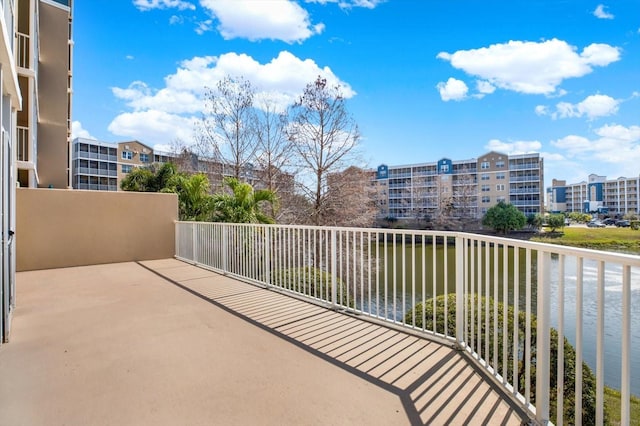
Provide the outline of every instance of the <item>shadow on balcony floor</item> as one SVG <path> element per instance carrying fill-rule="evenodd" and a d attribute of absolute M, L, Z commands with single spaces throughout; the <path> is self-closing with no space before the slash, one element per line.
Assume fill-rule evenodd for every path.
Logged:
<path fill-rule="evenodd" d="M 11 343 L 0 348 L 0 424 L 299 424 L 521 424 L 525 413 L 512 406 L 458 352 L 436 343 L 354 318 L 174 260 L 162 260 L 21 273 L 18 277 L 18 303 Z"/>

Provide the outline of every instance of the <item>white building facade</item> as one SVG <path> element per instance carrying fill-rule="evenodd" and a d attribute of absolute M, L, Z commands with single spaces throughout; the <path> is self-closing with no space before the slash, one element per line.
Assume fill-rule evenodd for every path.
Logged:
<path fill-rule="evenodd" d="M 638 194 L 640 187 L 640 176 L 631 178 L 621 177 L 617 179 L 607 180 L 606 176 L 590 174 L 587 181 L 567 185 L 566 181 L 553 179 L 551 187 L 547 188 L 547 202 L 551 212 L 561 213 L 568 212 L 597 213 L 621 216 L 627 214 L 640 214 L 640 204 L 638 200 Z"/>

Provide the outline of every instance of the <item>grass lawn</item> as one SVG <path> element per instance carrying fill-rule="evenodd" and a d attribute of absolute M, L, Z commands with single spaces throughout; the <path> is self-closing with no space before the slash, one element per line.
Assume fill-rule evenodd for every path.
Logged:
<path fill-rule="evenodd" d="M 621 397 L 620 392 L 611 388 L 605 387 L 604 395 L 605 405 L 608 409 L 609 415 L 608 424 L 615 425 L 619 425 L 620 421 Z M 631 396 L 631 405 L 630 409 L 631 413 L 630 425 L 640 425 L 640 401 L 637 397 Z"/>
<path fill-rule="evenodd" d="M 566 245 L 570 246 L 606 250 L 625 251 L 640 254 L 640 231 L 629 228 L 621 228 L 609 227 L 603 228 L 571 227 L 569 226 L 553 233 L 542 234 L 531 239 L 533 241 Z"/>

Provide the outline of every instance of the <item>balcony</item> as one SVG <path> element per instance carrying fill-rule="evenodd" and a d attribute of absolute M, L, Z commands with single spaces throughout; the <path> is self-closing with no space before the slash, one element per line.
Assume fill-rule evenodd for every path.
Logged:
<path fill-rule="evenodd" d="M 30 39 L 29 35 L 17 32 L 16 34 L 17 38 L 17 66 L 21 68 L 27 69 L 31 69 Z"/>
<path fill-rule="evenodd" d="M 111 169 L 87 168 L 89 167 L 76 167 L 73 175 L 85 175 L 102 176 L 117 177 L 117 170 Z"/>
<path fill-rule="evenodd" d="M 618 372 L 622 394 L 622 424 L 629 424 L 629 396 L 638 389 L 638 347 L 632 345 L 631 325 L 637 323 L 637 312 L 631 310 L 633 292 L 640 279 L 640 257 L 462 233 L 270 225 L 266 226 L 180 222 L 148 231 L 130 235 L 127 222 L 104 216 L 116 224 L 115 232 L 91 222 L 93 244 L 104 247 L 97 234 L 140 244 L 139 234 L 149 239 L 145 247 L 160 245 L 150 238 L 169 233 L 168 244 L 176 258 L 25 272 L 18 273 L 19 304 L 13 323 L 12 342 L 0 348 L 0 401 L 0 424 L 48 424 L 52 418 L 66 424 L 209 424 L 213 419 L 220 424 L 303 424 L 314 418 L 328 424 L 516 424 L 559 420 L 550 416 L 553 395 L 573 390 L 572 373 L 553 363 L 552 343 L 563 347 L 566 337 L 575 345 L 577 359 L 589 361 L 595 373 L 596 423 L 602 424 L 603 386 L 612 370 Z M 55 254 L 44 243 L 39 252 L 67 260 L 58 251 L 71 250 L 93 257 L 96 251 L 60 241 Z M 106 206 L 119 197 L 119 211 L 128 216 L 135 194 L 104 194 Z M 443 316 L 429 316 L 425 304 L 408 316 L 421 301 L 442 295 Z M 575 410 L 581 414 L 583 383 L 578 379 Z M 33 238 L 41 238 L 50 221 L 32 231 Z M 72 191 L 59 192 L 70 200 L 79 196 Z M 98 211 L 105 207 L 84 201 L 85 206 Z M 44 220 L 58 217 L 45 208 Z M 611 342 L 611 326 L 620 341 Z M 21 223 L 35 226 L 31 215 Z M 158 220 L 160 208 L 148 220 Z M 25 224 L 16 234 L 25 237 Z M 598 315 L 582 315 L 593 308 Z M 145 221 L 133 221 L 138 229 Z M 49 198 L 54 192 L 42 191 Z"/>
<path fill-rule="evenodd" d="M 17 138 L 18 144 L 17 146 L 18 150 L 17 155 L 17 160 L 26 162 L 30 161 L 30 150 L 31 140 L 29 136 L 29 128 L 22 126 L 17 126 Z"/>
<path fill-rule="evenodd" d="M 88 159 L 94 159 L 103 161 L 112 162 L 116 163 L 118 160 L 117 155 L 111 155 L 94 152 L 81 151 L 77 151 L 77 158 Z"/>
<path fill-rule="evenodd" d="M 279 292 L 255 286 L 172 259 L 20 273 L 20 309 L 14 321 L 13 341 L 0 351 L 0 399 L 4 402 L 0 415 L 0 424 L 50 424 L 52 417 L 61 424 L 302 424 L 317 422 L 324 424 L 521 424 L 523 412 L 511 406 L 500 393 L 453 348 L 296 299 Z"/>

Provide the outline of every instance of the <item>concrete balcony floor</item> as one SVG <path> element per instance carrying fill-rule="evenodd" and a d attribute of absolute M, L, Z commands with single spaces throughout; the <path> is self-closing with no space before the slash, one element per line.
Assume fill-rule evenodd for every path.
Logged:
<path fill-rule="evenodd" d="M 481 424 L 521 424 L 529 419 L 459 353 L 449 347 L 326 309 L 174 260 L 137 262 L 18 273 L 18 306 L 14 316 L 11 342 L 0 348 L 0 425 L 326 425 Z"/>

